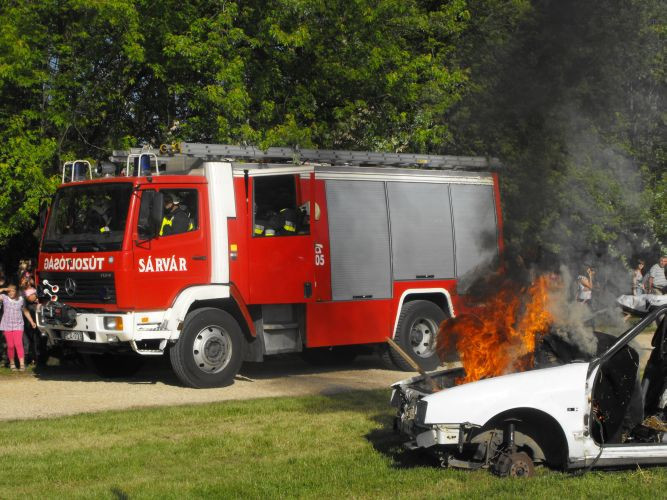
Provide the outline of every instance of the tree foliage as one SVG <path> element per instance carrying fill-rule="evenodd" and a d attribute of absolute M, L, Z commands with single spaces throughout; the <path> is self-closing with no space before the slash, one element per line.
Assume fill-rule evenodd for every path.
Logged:
<path fill-rule="evenodd" d="M 509 241 L 516 246 L 539 248 L 573 261 L 602 254 L 633 256 L 667 241 L 665 218 L 665 139 L 667 135 L 665 107 L 667 84 L 665 73 L 667 7 L 663 1 L 624 1 L 534 0 L 530 8 L 521 13 L 512 36 L 500 36 L 492 46 L 486 36 L 464 49 L 462 56 L 469 61 L 475 86 L 463 102 L 448 114 L 451 128 L 456 131 L 452 147 L 464 152 L 486 152 L 499 155 L 507 166 L 502 179 Z M 478 1 L 472 9 L 472 17 L 484 24 L 496 9 L 494 2 Z"/>
<path fill-rule="evenodd" d="M 665 155 L 666 9 L 661 0 L 449 0 L 441 3 L 424 0 L 251 0 L 240 2 L 221 0 L 106 0 L 102 3 L 78 0 L 43 0 L 39 2 L 5 1 L 0 7 L 0 169 L 5 190 L 0 195 L 0 244 L 33 227 L 39 203 L 53 191 L 58 164 L 74 157 L 104 158 L 112 149 L 180 140 L 228 143 L 443 153 L 487 154 L 500 157 L 505 165 L 502 180 L 507 238 L 516 247 L 535 245 L 553 252 L 602 248 L 625 252 L 624 246 L 667 239 Z"/>

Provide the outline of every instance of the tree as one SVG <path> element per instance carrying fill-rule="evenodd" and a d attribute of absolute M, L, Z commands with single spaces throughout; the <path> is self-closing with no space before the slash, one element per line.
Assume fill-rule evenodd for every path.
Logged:
<path fill-rule="evenodd" d="M 516 32 L 510 35 L 496 24 L 483 25 L 492 31 L 461 47 L 460 58 L 470 62 L 473 91 L 460 105 L 444 115 L 454 131 L 453 147 L 460 152 L 486 152 L 499 155 L 505 164 L 502 179 L 507 239 L 514 248 L 538 248 L 561 257 L 565 263 L 581 262 L 584 256 L 623 258 L 637 253 L 642 246 L 665 242 L 664 206 L 665 138 L 665 27 L 665 2 L 573 1 L 534 0 L 528 10 L 517 11 Z M 471 5 L 472 19 L 485 19 L 486 13 L 496 10 L 493 2 L 478 1 Z M 490 39 L 501 43 L 488 45 Z"/>

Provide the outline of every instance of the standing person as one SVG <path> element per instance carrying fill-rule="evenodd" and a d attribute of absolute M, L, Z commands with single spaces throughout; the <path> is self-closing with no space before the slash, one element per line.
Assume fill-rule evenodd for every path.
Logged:
<path fill-rule="evenodd" d="M 665 268 L 667 265 L 667 255 L 662 255 L 657 263 L 652 266 L 649 272 L 648 293 L 660 295 L 667 294 L 667 278 L 665 274 Z"/>
<path fill-rule="evenodd" d="M 37 364 L 39 359 L 43 358 L 43 348 L 41 340 L 41 335 L 38 329 L 31 327 L 27 320 L 24 322 L 24 347 L 26 355 L 26 361 L 28 364 L 33 363 Z M 35 287 L 34 280 L 30 272 L 25 272 L 21 278 L 19 287 L 21 294 L 25 301 L 25 305 L 34 321 L 38 302 L 37 291 Z"/>
<path fill-rule="evenodd" d="M 578 287 L 576 301 L 586 304 L 590 306 L 592 301 L 592 293 L 594 286 L 593 278 L 595 273 L 594 267 L 587 264 L 585 272 L 577 277 L 577 283 Z"/>
<path fill-rule="evenodd" d="M 7 354 L 6 344 L 4 335 L 2 335 L 2 331 L 0 329 L 0 350 L 1 354 L 0 355 L 2 359 L 2 366 L 9 367 L 9 360 Z M 1 268 L 0 271 L 0 288 L 6 287 L 6 282 L 4 272 Z M 0 319 L 2 318 L 3 312 L 3 304 L 4 303 L 0 302 Z"/>
<path fill-rule="evenodd" d="M 645 260 L 639 259 L 632 273 L 632 294 L 636 296 L 641 295 L 646 293 L 643 280 L 644 280 L 643 271 L 645 264 Z"/>
<path fill-rule="evenodd" d="M 0 299 L 3 305 L 3 315 L 0 321 L 0 328 L 3 332 L 7 343 L 7 352 L 11 370 L 16 372 L 15 355 L 19 360 L 20 370 L 25 372 L 25 364 L 23 342 L 23 330 L 24 326 L 22 314 L 33 328 L 37 327 L 25 306 L 25 302 L 22 296 L 20 296 L 15 285 L 11 285 L 7 287 L 0 289 Z"/>

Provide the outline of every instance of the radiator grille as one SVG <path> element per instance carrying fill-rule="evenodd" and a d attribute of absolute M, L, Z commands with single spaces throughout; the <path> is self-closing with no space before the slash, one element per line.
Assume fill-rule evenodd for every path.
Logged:
<path fill-rule="evenodd" d="M 115 278 L 114 274 L 110 272 L 39 272 L 40 283 L 47 281 L 52 285 L 58 285 L 59 289 L 57 293 L 59 300 L 65 302 L 100 303 L 115 303 L 116 299 Z"/>

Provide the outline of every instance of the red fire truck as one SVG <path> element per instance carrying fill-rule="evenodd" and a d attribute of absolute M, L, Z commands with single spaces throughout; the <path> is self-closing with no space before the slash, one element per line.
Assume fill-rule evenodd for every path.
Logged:
<path fill-rule="evenodd" d="M 488 158 L 275 148 L 263 151 L 252 147 L 180 143 L 152 152 L 146 148 L 114 153 L 102 170 L 108 174 L 100 179 L 85 175 L 86 163 L 72 162 L 50 208 L 41 242 L 38 270 L 41 291 L 51 299 L 39 311 L 38 324 L 51 340 L 83 354 L 102 374 L 122 374 L 136 368 L 141 357 L 168 353 L 175 374 L 188 387 L 212 387 L 231 383 L 244 361 L 262 361 L 265 356 L 298 351 L 315 363 L 352 358 L 360 347 L 375 347 L 389 367 L 411 369 L 404 360 L 386 348 L 386 337 L 393 337 L 424 369 L 436 368 L 435 337 L 440 322 L 465 307 L 462 299 L 470 277 L 496 259 L 502 249 L 502 231 L 497 174 Z"/>

